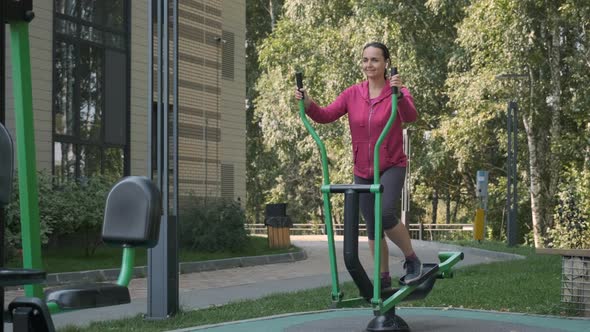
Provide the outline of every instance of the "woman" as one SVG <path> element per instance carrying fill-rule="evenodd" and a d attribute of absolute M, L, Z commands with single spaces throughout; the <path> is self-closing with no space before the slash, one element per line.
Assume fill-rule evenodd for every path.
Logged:
<path fill-rule="evenodd" d="M 295 91 L 295 97 L 299 100 L 303 98 L 306 114 L 318 123 L 330 123 L 348 113 L 353 148 L 354 180 L 356 184 L 373 184 L 373 152 L 377 139 L 382 132 L 391 114 L 391 87 L 398 87 L 398 111 L 396 119 L 380 148 L 379 166 L 380 180 L 385 189 L 382 195 L 382 227 L 384 232 L 401 250 L 405 257 L 406 283 L 411 283 L 420 278 L 422 271 L 422 264 L 414 252 L 409 234 L 405 226 L 399 222 L 397 204 L 400 198 L 408 159 L 403 150 L 402 122 L 412 122 L 416 120 L 417 114 L 410 91 L 403 86 L 399 75 L 388 77 L 388 68 L 391 64 L 389 51 L 383 43 L 373 42 L 363 47 L 362 60 L 362 69 L 367 79 L 360 83 L 350 87 L 340 94 L 334 102 L 325 107 L 319 107 L 307 93 L 304 98 L 303 89 Z M 370 249 L 374 256 L 374 194 L 360 194 L 360 208 L 366 222 Z M 389 272 L 388 245 L 386 241 L 381 241 L 381 288 L 391 287 L 391 278 Z"/>

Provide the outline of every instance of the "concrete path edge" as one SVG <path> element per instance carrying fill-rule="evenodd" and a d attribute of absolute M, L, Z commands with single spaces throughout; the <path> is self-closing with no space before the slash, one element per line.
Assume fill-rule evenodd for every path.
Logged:
<path fill-rule="evenodd" d="M 287 253 L 269 255 L 238 257 L 224 259 L 192 262 L 180 262 L 180 274 L 219 270 L 241 267 L 294 262 L 307 259 L 307 253 L 302 248 L 299 251 Z M 117 280 L 120 269 L 117 267 L 112 269 L 103 269 L 73 272 L 53 273 L 47 275 L 47 280 L 45 284 L 50 286 L 76 282 L 100 282 Z M 147 275 L 147 266 L 139 266 L 134 268 L 134 278 L 145 278 Z"/>

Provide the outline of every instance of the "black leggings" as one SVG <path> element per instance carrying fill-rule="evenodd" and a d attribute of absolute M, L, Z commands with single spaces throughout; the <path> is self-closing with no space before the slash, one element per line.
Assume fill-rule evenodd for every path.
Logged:
<path fill-rule="evenodd" d="M 382 173 L 380 179 L 380 183 L 384 186 L 384 190 L 382 194 L 382 230 L 388 230 L 396 226 L 400 222 L 398 217 L 401 194 L 405 178 L 406 167 L 391 167 Z M 360 206 L 361 212 L 366 222 L 368 236 L 369 240 L 374 240 L 375 234 L 374 194 L 370 193 L 359 194 Z M 355 175 L 354 178 L 355 184 L 372 184 L 374 179 L 367 179 L 359 177 Z"/>

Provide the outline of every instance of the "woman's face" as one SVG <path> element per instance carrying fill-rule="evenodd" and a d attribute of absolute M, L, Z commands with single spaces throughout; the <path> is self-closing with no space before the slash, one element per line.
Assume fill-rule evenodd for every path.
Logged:
<path fill-rule="evenodd" d="M 363 51 L 362 62 L 362 69 L 365 74 L 368 78 L 384 78 L 385 69 L 387 64 L 383 54 L 383 52 L 380 48 L 372 47 L 368 47 Z"/>

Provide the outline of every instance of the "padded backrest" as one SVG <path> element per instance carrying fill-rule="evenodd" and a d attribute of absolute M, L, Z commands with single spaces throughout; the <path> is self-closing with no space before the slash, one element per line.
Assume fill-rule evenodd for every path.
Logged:
<path fill-rule="evenodd" d="M 12 187 L 14 163 L 14 158 L 13 141 L 7 129 L 0 123 L 0 207 L 7 205 L 10 201 Z"/>
<path fill-rule="evenodd" d="M 160 191 L 154 183 L 145 177 L 130 176 L 123 179 L 113 186 L 108 195 L 105 208 L 102 236 L 104 243 L 126 246 L 153 248 L 157 244 L 162 213 L 162 205 Z"/>

